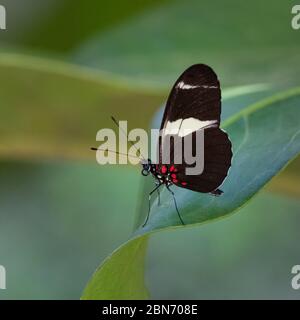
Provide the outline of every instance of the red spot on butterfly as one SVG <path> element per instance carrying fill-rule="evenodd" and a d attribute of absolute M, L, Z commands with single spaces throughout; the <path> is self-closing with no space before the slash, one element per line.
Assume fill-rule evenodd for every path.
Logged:
<path fill-rule="evenodd" d="M 173 165 L 171 166 L 169 171 L 175 173 L 173 172 L 178 172 L 178 169 Z"/>
<path fill-rule="evenodd" d="M 187 182 L 181 182 L 182 187 L 183 186 L 186 186 L 187 184 Z"/>
<path fill-rule="evenodd" d="M 172 182 L 174 183 L 178 183 L 178 180 L 177 179 L 173 179 Z"/>
<path fill-rule="evenodd" d="M 176 174 L 171 174 L 171 178 L 174 179 L 176 179 L 176 177 L 177 179 Z"/>
<path fill-rule="evenodd" d="M 167 168 L 164 164 L 161 168 L 161 173 L 164 174 L 167 172 Z"/>

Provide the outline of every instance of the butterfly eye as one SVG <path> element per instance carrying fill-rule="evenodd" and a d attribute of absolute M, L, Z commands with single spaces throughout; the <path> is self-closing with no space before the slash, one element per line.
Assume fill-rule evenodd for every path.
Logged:
<path fill-rule="evenodd" d="M 142 175 L 144 176 L 148 176 L 150 173 L 147 169 L 143 169 L 141 172 Z"/>

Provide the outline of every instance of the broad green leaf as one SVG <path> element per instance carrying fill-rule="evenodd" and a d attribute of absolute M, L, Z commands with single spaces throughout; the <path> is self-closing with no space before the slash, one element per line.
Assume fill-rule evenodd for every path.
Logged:
<path fill-rule="evenodd" d="M 144 283 L 144 267 L 147 244 L 147 235 L 137 241 L 132 241 L 124 245 L 124 249 L 114 251 L 111 256 L 107 258 L 105 263 L 101 267 L 98 271 L 97 269 L 93 277 L 93 280 L 83 293 L 82 299 L 86 300 L 95 299 L 95 292 L 103 299 L 144 299 L 148 298 L 148 293 Z"/>
<path fill-rule="evenodd" d="M 187 225 L 193 225 L 208 222 L 232 213 L 244 205 L 255 194 L 292 159 L 300 152 L 299 106 L 300 102 L 300 87 L 276 95 L 249 106 L 238 112 L 224 121 L 223 126 L 229 134 L 233 145 L 233 162 L 228 176 L 221 188 L 225 193 L 220 197 L 214 197 L 208 194 L 203 194 L 174 188 L 181 215 Z M 164 190 L 161 195 L 162 204 L 158 207 L 155 200 L 151 208 L 150 218 L 146 226 L 137 229 L 132 239 L 115 251 L 113 257 L 129 257 L 131 253 L 130 247 L 145 246 L 149 233 L 167 228 L 182 227 L 179 220 L 170 194 Z M 122 261 L 110 258 L 106 259 L 87 285 L 83 295 L 83 299 L 92 299 L 119 298 L 118 291 L 111 287 L 107 289 L 107 279 L 103 282 L 101 274 L 104 270 L 115 269 L 114 264 L 122 265 Z M 132 270 L 129 273 L 118 279 L 118 286 L 123 288 L 122 297 Z M 112 296 L 108 296 L 107 291 L 116 293 Z M 144 297 L 141 292 L 140 298 Z M 133 270 L 137 268 L 135 264 Z"/>
<path fill-rule="evenodd" d="M 276 0 L 272 1 L 272 5 L 266 5 L 259 0 L 255 0 L 245 3 L 238 0 L 219 1 L 203 0 L 193 0 L 181 1 L 177 0 L 154 9 L 128 21 L 121 26 L 95 36 L 79 47 L 74 54 L 74 59 L 83 64 L 137 79 L 146 80 L 150 83 L 159 83 L 163 86 L 170 86 L 179 73 L 191 64 L 202 62 L 213 66 L 224 86 L 260 82 L 269 82 L 281 84 L 296 84 L 300 68 L 298 61 L 299 51 L 299 34 L 291 28 L 291 5 L 289 1 Z"/>
<path fill-rule="evenodd" d="M 279 89 L 266 85 L 256 85 L 252 86 L 246 86 L 235 88 L 229 89 L 223 92 L 222 122 L 228 118 L 235 113 L 242 110 L 251 104 L 252 104 L 277 92 Z M 300 193 L 300 190 L 298 186 L 299 182 L 300 162 L 300 157 L 297 157 L 290 165 L 273 179 L 271 184 L 268 184 L 267 189 L 272 192 L 278 193 L 282 193 L 290 196 L 299 197 Z"/>
<path fill-rule="evenodd" d="M 132 0 L 128 1 L 120 0 L 109 1 L 105 2 L 96 0 L 85 0 L 84 2 L 79 0 L 64 0 L 46 13 L 44 11 L 43 20 L 37 22 L 34 29 L 27 33 L 23 39 L 22 43 L 37 48 L 45 50 L 67 51 L 78 45 L 96 32 L 98 34 L 104 31 L 120 25 L 125 21 L 140 13 L 162 4 L 170 0 Z"/>
<path fill-rule="evenodd" d="M 80 157 L 91 157 L 90 146 L 95 143 L 97 130 L 104 128 L 113 128 L 113 124 L 109 116 L 113 115 L 121 120 L 129 120 L 129 126 L 135 127 L 146 128 L 156 109 L 165 99 L 165 94 L 159 91 L 146 88 L 141 82 L 132 84 L 121 78 L 105 73 L 94 71 L 58 61 L 21 55 L 0 53 L 0 107 L 1 111 L 0 124 L 1 143 L 0 150 L 0 155 L 16 157 L 52 157 L 57 156 Z"/>

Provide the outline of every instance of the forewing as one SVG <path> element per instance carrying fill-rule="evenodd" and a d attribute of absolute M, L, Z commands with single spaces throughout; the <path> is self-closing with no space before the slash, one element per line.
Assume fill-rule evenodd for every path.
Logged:
<path fill-rule="evenodd" d="M 201 121 L 215 121 L 218 126 L 220 124 L 221 102 L 221 94 L 220 85 L 216 74 L 209 66 L 202 64 L 195 64 L 184 71 L 175 83 L 168 98 L 163 118 L 161 125 L 161 129 L 166 128 L 168 122 L 174 122 L 180 119 L 194 118 Z"/>

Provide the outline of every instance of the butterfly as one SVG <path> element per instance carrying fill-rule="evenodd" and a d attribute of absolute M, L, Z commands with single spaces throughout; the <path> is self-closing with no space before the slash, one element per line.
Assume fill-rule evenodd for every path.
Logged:
<path fill-rule="evenodd" d="M 168 97 L 160 128 L 160 135 L 158 141 L 158 161 L 142 158 L 142 175 L 147 176 L 151 174 L 154 178 L 156 186 L 149 194 L 149 202 L 148 213 L 143 226 L 145 226 L 149 218 L 151 205 L 151 196 L 157 191 L 160 204 L 160 187 L 165 186 L 172 196 L 178 217 L 183 225 L 185 224 L 180 214 L 174 193 L 170 186 L 174 186 L 202 193 L 209 193 L 215 196 L 220 196 L 223 192 L 220 187 L 227 175 L 231 165 L 232 153 L 232 145 L 226 132 L 220 128 L 221 104 L 221 93 L 220 84 L 216 74 L 211 67 L 204 64 L 195 64 L 184 71 L 175 83 Z M 197 154 L 199 145 L 202 147 L 201 151 L 202 169 L 197 173 L 190 174 L 187 170 L 195 168 L 194 163 L 190 163 L 185 156 L 185 150 L 189 149 L 191 154 Z M 92 147 L 91 150 L 113 152 L 117 154 L 123 154 L 116 151 Z M 116 126 L 122 131 L 117 120 L 111 117 Z M 129 141 L 137 151 L 139 151 L 133 143 Z M 200 132 L 203 139 L 198 140 Z M 127 133 L 123 131 L 124 135 L 128 138 Z"/>
<path fill-rule="evenodd" d="M 232 145 L 226 132 L 220 128 L 221 104 L 221 92 L 219 80 L 212 68 L 204 64 L 195 64 L 184 71 L 175 83 L 168 97 L 161 124 L 160 129 L 162 133 L 158 142 L 159 157 L 157 163 L 153 163 L 150 159 L 142 162 L 142 175 L 146 176 L 150 174 L 154 177 L 156 186 L 149 194 L 149 207 L 147 216 L 143 226 L 145 226 L 149 218 L 151 197 L 154 192 L 158 192 L 158 200 L 160 203 L 160 195 L 159 190 L 161 186 L 165 186 L 172 195 L 177 213 L 180 220 L 183 225 L 185 224 L 180 214 L 174 193 L 170 186 L 174 185 L 178 187 L 202 193 L 209 193 L 215 196 L 221 196 L 223 191 L 219 189 L 227 175 L 231 165 L 232 153 Z M 187 168 L 192 168 L 191 164 L 187 163 L 182 155 L 181 163 L 175 163 L 174 159 L 176 154 L 174 150 L 183 150 L 186 138 L 190 137 L 192 153 L 197 147 L 196 133 L 201 131 L 203 134 L 203 169 L 200 174 L 187 175 Z M 168 129 L 172 129 L 172 134 L 176 139 L 173 140 L 173 144 L 169 143 L 169 148 L 163 148 L 165 139 L 166 141 L 168 134 Z M 164 160 L 166 153 L 170 160 L 167 164 Z M 182 142 L 180 147 L 176 149 L 178 142 Z"/>

